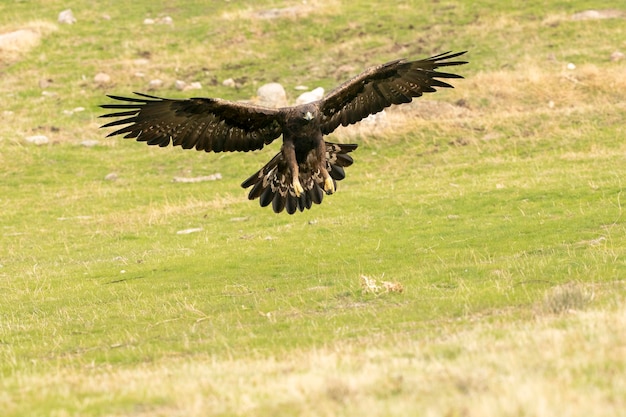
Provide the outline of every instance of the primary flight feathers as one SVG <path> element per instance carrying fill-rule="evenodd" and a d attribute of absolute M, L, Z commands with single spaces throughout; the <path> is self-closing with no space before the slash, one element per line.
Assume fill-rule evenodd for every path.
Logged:
<path fill-rule="evenodd" d="M 324 141 L 323 136 L 331 133 L 340 125 L 353 124 L 394 104 L 407 103 L 424 93 L 435 92 L 437 87 L 452 88 L 444 79 L 464 78 L 456 74 L 438 71 L 439 67 L 457 66 L 468 62 L 452 60 L 466 53 L 447 52 L 426 59 L 413 61 L 397 60 L 373 67 L 342 84 L 318 101 L 301 105 L 276 109 L 213 98 L 167 99 L 139 93 L 132 97 L 108 96 L 125 104 L 103 104 L 102 108 L 116 110 L 102 116 L 121 118 L 101 126 L 108 127 L 124 126 L 112 132 L 108 136 L 120 135 L 163 147 L 170 144 L 185 148 L 216 152 L 259 150 L 282 135 L 283 139 L 281 151 L 256 173 L 242 183 L 243 188 L 252 187 L 248 199 L 259 198 L 261 206 L 272 205 L 274 212 L 286 211 L 291 214 L 321 203 L 324 193 L 331 194 L 336 190 L 336 182 L 345 178 L 344 167 L 350 166 L 353 161 L 349 153 L 357 148 L 357 144 L 337 144 Z"/>

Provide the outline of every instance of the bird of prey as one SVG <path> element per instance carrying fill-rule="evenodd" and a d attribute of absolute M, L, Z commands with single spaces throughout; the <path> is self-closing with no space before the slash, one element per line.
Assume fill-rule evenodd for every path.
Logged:
<path fill-rule="evenodd" d="M 100 107 L 116 111 L 100 116 L 121 118 L 101 126 L 106 127 L 127 125 L 112 132 L 108 136 L 125 134 L 124 138 L 131 138 L 162 147 L 173 145 L 205 152 L 248 151 L 261 149 L 282 135 L 283 141 L 281 149 L 264 167 L 242 183 L 243 188 L 252 187 L 247 198 L 251 200 L 258 198 L 262 207 L 271 205 L 275 213 L 285 211 L 291 214 L 321 203 L 324 193 L 331 194 L 336 191 L 336 182 L 345 178 L 344 168 L 354 163 L 350 154 L 358 145 L 326 142 L 323 137 L 330 134 L 340 125 L 346 126 L 355 123 L 390 106 L 409 102 L 425 93 L 436 92 L 436 87 L 453 88 L 444 79 L 464 78 L 456 74 L 438 71 L 438 68 L 462 65 L 467 61 L 454 60 L 465 52 L 447 52 L 424 59 L 411 61 L 400 59 L 370 68 L 336 88 L 321 99 L 310 103 L 278 109 L 214 98 L 166 99 L 136 92 L 137 97 L 108 96 L 124 103 L 106 104 Z"/>

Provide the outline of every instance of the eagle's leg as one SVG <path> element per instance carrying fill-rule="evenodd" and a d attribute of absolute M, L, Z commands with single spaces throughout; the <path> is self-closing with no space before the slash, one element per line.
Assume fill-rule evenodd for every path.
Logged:
<path fill-rule="evenodd" d="M 294 192 L 296 197 L 300 197 L 304 190 L 299 180 L 299 170 L 297 161 L 295 153 L 295 147 L 293 143 L 285 141 L 282 151 L 285 159 L 291 172 L 292 178 L 292 184 Z"/>
<path fill-rule="evenodd" d="M 324 140 L 320 140 L 316 149 L 317 153 L 317 159 L 319 163 L 319 168 L 321 173 L 324 180 L 324 191 L 328 194 L 332 194 L 335 192 L 335 188 L 333 180 L 330 176 L 326 168 L 326 144 Z"/>

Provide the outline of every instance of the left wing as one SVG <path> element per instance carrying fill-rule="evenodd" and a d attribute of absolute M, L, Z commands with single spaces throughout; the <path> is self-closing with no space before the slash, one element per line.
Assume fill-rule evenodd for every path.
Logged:
<path fill-rule="evenodd" d="M 398 104 L 411 102 L 413 97 L 418 97 L 425 93 L 436 91 L 435 87 L 454 88 L 449 84 L 437 78 L 464 78 L 459 75 L 436 71 L 437 67 L 453 66 L 466 64 L 466 61 L 448 61 L 466 53 L 465 51 L 456 53 L 447 52 L 422 60 L 413 61 L 397 60 L 381 65 L 370 68 L 336 88 L 320 101 L 320 109 L 322 113 L 321 129 L 324 134 L 328 134 L 335 130 L 340 124 L 344 126 L 355 123 L 394 104 Z"/>
<path fill-rule="evenodd" d="M 134 93 L 142 98 L 131 98 L 115 96 L 109 97 L 127 104 L 104 104 L 101 108 L 119 110 L 114 113 L 106 114 L 99 117 L 124 117 L 101 126 L 108 127 L 130 124 L 111 133 L 107 136 L 126 134 L 123 138 L 134 138 L 138 141 L 145 141 L 149 145 L 157 145 L 164 147 L 170 144 L 188 149 L 195 148 L 199 150 L 218 152 L 227 151 L 247 151 L 259 149 L 270 143 L 282 134 L 279 111 L 275 109 L 219 99 L 203 98 L 194 98 L 182 100 L 166 99 L 139 93 Z"/>

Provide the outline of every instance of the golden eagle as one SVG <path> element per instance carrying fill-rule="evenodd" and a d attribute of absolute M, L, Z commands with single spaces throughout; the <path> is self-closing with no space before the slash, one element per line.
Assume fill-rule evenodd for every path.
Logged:
<path fill-rule="evenodd" d="M 322 202 L 323 194 L 332 194 L 336 188 L 336 182 L 345 178 L 344 168 L 354 163 L 349 153 L 357 148 L 357 144 L 339 144 L 324 141 L 324 135 L 330 134 L 339 126 L 353 124 L 392 105 L 411 102 L 413 97 L 436 91 L 435 87 L 453 88 L 450 84 L 439 79 L 463 78 L 459 75 L 435 70 L 440 67 L 457 66 L 468 62 L 452 60 L 465 52 L 447 52 L 421 60 L 409 61 L 401 59 L 370 68 L 336 88 L 320 100 L 311 103 L 277 109 L 213 98 L 167 99 L 139 93 L 134 93 L 140 98 L 129 98 L 110 95 L 109 97 L 127 103 L 123 104 L 104 104 L 101 108 L 117 110 L 100 117 L 123 117 L 101 127 L 108 127 L 129 124 L 107 135 L 125 134 L 124 138 L 132 138 L 162 147 L 172 144 L 183 148 L 217 152 L 259 150 L 282 135 L 283 139 L 281 151 L 256 173 L 242 183 L 243 188 L 252 187 L 247 198 L 251 200 L 259 198 L 261 207 L 271 205 L 276 214 L 285 210 L 291 215 L 298 209 L 302 211 Z"/>

